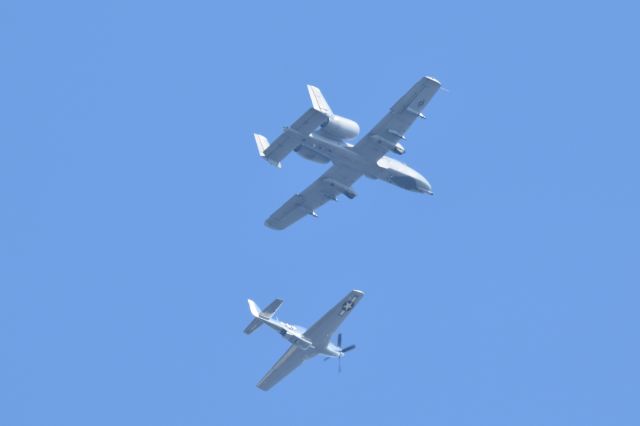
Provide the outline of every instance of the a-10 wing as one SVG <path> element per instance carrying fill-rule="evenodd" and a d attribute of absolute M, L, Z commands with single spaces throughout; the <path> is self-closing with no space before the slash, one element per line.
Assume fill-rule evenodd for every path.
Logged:
<path fill-rule="evenodd" d="M 354 146 L 353 150 L 370 160 L 377 161 L 390 150 L 400 141 L 404 139 L 404 135 L 417 118 L 424 118 L 422 111 L 441 86 L 437 80 L 431 77 L 423 77 L 403 96 L 392 106 L 389 112 L 371 131 Z"/>
<path fill-rule="evenodd" d="M 345 190 L 351 186 L 362 174 L 344 166 L 334 165 L 319 178 L 301 193 L 293 196 L 266 220 L 265 224 L 271 228 L 280 230 L 284 229 L 306 215 L 315 215 L 315 210 L 330 200 L 335 200 L 338 195 L 346 192 L 346 195 L 352 198 L 355 194 Z"/>

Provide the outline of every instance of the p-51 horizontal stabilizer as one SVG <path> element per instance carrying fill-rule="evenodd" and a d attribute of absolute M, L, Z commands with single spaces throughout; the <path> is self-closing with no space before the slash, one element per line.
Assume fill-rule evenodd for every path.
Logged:
<path fill-rule="evenodd" d="M 265 320 L 268 321 L 272 318 L 275 313 L 284 301 L 280 299 L 276 299 L 263 310 L 260 309 L 256 303 L 252 300 L 248 298 L 249 309 L 254 318 L 245 329 L 244 331 L 246 334 L 250 334 L 258 328 Z"/>

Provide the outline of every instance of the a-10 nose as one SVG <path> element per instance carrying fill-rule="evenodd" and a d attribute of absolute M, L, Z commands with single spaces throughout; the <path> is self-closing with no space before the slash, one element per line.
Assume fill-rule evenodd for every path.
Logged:
<path fill-rule="evenodd" d="M 425 178 L 422 182 L 422 180 L 418 180 L 418 190 L 423 193 L 430 194 L 428 195 L 433 195 L 433 192 L 430 184 Z"/>

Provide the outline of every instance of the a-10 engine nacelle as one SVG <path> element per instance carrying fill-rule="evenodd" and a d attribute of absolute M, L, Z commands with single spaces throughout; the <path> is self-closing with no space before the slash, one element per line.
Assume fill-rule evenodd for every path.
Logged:
<path fill-rule="evenodd" d="M 353 139 L 358 136 L 360 129 L 358 123 L 352 120 L 336 115 L 332 115 L 321 127 L 321 132 L 332 139 L 343 140 Z"/>

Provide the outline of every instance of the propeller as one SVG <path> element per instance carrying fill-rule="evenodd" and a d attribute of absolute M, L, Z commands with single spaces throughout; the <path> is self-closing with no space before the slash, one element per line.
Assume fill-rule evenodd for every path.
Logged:
<path fill-rule="evenodd" d="M 337 339 L 337 345 L 339 350 L 338 363 L 338 370 L 339 374 L 341 371 L 341 359 L 344 355 L 347 352 L 352 350 L 356 348 L 355 344 L 342 348 L 342 335 L 343 334 L 339 333 Z M 332 357 L 328 357 L 324 358 L 324 362 L 325 361 L 331 358 Z"/>
<path fill-rule="evenodd" d="M 345 353 L 356 348 L 356 345 L 354 344 L 352 345 L 351 345 L 347 347 L 342 349 L 342 353 Z"/>

